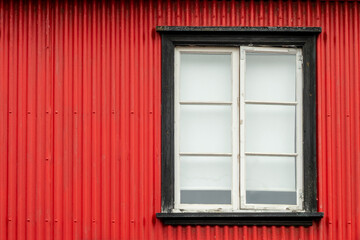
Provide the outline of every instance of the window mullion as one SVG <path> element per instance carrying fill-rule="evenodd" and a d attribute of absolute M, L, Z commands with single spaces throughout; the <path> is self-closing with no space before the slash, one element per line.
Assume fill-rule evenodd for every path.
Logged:
<path fill-rule="evenodd" d="M 232 54 L 232 132 L 232 145 L 233 143 L 232 149 L 233 157 L 232 155 L 233 162 L 232 177 L 233 175 L 232 194 L 232 200 L 233 210 L 237 210 L 240 208 L 239 199 L 240 194 L 239 191 L 240 186 L 239 165 L 239 156 L 240 158 L 239 147 L 239 108 L 238 104 L 239 100 L 239 84 L 240 76 L 239 49 L 235 49 Z"/>
<path fill-rule="evenodd" d="M 240 175 L 239 181 L 240 187 L 240 196 L 239 194 L 240 200 L 240 209 L 244 208 L 245 202 L 245 196 L 246 192 L 245 185 L 245 82 L 246 60 L 246 53 L 243 47 L 240 47 L 240 86 L 239 107 L 240 117 L 239 115 L 240 121 L 239 120 L 240 130 L 240 151 L 239 158 L 240 164 L 239 162 L 240 171 L 239 169 Z"/>
<path fill-rule="evenodd" d="M 303 207 L 303 202 L 304 198 L 303 193 L 304 189 L 303 186 L 304 182 L 303 159 L 303 79 L 303 68 L 302 70 L 303 62 L 303 57 L 301 49 L 297 49 L 296 58 L 296 100 L 299 104 L 296 105 L 296 138 L 297 142 L 296 147 L 296 151 L 298 154 L 296 158 L 296 179 L 297 197 L 299 208 L 302 209 Z"/>

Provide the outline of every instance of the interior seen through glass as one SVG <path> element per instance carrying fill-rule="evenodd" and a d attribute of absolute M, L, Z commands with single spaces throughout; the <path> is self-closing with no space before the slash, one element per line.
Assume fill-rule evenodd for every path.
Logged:
<path fill-rule="evenodd" d="M 246 56 L 245 94 L 246 100 L 263 101 L 282 102 L 280 101 L 294 102 L 296 98 L 296 55 L 294 54 L 259 53 L 247 53 Z"/>
<path fill-rule="evenodd" d="M 245 99 L 248 101 L 245 105 L 245 152 L 259 155 L 246 156 L 245 161 L 245 173 L 246 203 L 255 204 L 282 204 L 297 205 L 296 184 L 296 157 L 288 157 L 280 155 L 282 154 L 294 154 L 297 152 L 296 145 L 296 105 L 286 105 L 290 103 L 296 103 L 296 54 L 261 53 L 246 53 Z M 274 156 L 265 156 L 260 154 L 269 154 L 270 152 Z"/>
<path fill-rule="evenodd" d="M 231 77 L 232 67 L 231 54 L 207 53 L 181 53 L 180 57 L 179 108 L 179 127 L 180 195 L 180 204 L 231 204 L 232 174 L 232 109 L 234 105 L 218 104 L 221 103 L 230 103 L 232 98 L 232 81 Z M 246 57 L 245 98 L 250 104 L 245 103 L 245 152 L 260 153 L 272 153 L 274 156 L 245 156 L 245 173 L 246 203 L 257 204 L 296 204 L 296 157 L 280 156 L 284 153 L 292 154 L 296 153 L 296 105 L 276 104 L 251 104 L 251 101 L 264 102 L 296 102 L 296 55 L 265 53 L 248 53 Z"/>
<path fill-rule="evenodd" d="M 180 202 L 184 204 L 231 204 L 232 174 L 232 156 L 212 156 L 215 154 L 232 154 L 232 105 L 220 105 L 215 103 L 230 103 L 232 98 L 231 61 L 231 53 L 181 53 L 180 60 L 180 80 L 179 84 L 180 90 L 179 96 L 180 98 L 180 127 L 179 140 L 180 162 Z M 181 156 L 181 153 L 187 153 L 204 154 L 201 156 Z M 181 104 L 183 102 L 188 104 Z"/>
<path fill-rule="evenodd" d="M 223 102 L 231 102 L 232 83 L 231 78 L 231 57 L 230 53 L 225 54 L 193 53 L 181 53 L 180 61 L 181 65 L 180 70 L 180 101 L 185 101 L 214 102 L 218 101 Z"/>

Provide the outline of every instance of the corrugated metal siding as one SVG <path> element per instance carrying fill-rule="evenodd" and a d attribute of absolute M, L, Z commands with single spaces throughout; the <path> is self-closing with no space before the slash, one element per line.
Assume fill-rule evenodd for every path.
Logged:
<path fill-rule="evenodd" d="M 0 0 L 0 239 L 152 239 L 156 240 L 167 239 L 266 239 L 324 239 L 337 240 L 360 239 L 360 78 L 360 50 L 360 4 L 356 1 L 349 2 L 275 1 L 121 1 L 104 2 L 68 1 L 35 1 L 25 2 Z M 324 29 L 318 40 L 318 128 L 319 210 L 325 212 L 325 217 L 312 227 L 197 227 L 163 226 L 154 214 L 160 211 L 160 46 L 160 35 L 153 30 L 156 25 L 237 26 L 319 26 Z"/>

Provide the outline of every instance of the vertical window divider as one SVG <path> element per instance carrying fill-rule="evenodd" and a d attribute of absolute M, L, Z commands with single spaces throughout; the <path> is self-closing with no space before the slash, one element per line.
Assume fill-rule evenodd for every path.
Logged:
<path fill-rule="evenodd" d="M 233 161 L 232 176 L 232 198 L 233 210 L 239 210 L 240 208 L 239 200 L 240 190 L 240 183 L 239 168 L 240 162 L 239 142 L 240 138 L 239 129 L 240 128 L 239 123 L 239 108 L 238 104 L 239 94 L 240 66 L 239 60 L 240 58 L 239 53 L 239 49 L 235 48 L 232 52 L 232 132 L 232 157 Z"/>
<path fill-rule="evenodd" d="M 296 127 L 296 151 L 297 155 L 295 159 L 296 159 L 296 180 L 297 194 L 297 198 L 299 209 L 303 209 L 304 196 L 303 195 L 304 190 L 303 185 L 304 185 L 303 166 L 303 125 L 303 80 L 302 82 L 303 76 L 303 57 L 301 49 L 297 49 L 296 56 L 296 103 L 297 101 L 296 110 L 296 122 L 297 120 Z"/>
<path fill-rule="evenodd" d="M 240 91 L 240 102 L 239 109 L 240 119 L 239 123 L 240 127 L 240 148 L 239 146 L 240 152 L 240 164 L 239 162 L 240 171 L 239 169 L 240 175 L 240 197 L 239 195 L 240 201 L 240 209 L 244 207 L 246 199 L 245 178 L 246 171 L 245 170 L 245 138 L 245 82 L 246 60 L 246 55 L 245 48 L 241 46 L 240 47 L 240 70 L 239 68 L 240 74 Z"/>

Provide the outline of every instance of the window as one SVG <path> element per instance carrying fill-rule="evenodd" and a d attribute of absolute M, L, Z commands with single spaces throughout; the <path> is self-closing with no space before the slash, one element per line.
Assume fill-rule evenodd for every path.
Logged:
<path fill-rule="evenodd" d="M 166 223 L 173 224 L 245 224 L 251 219 L 261 219 L 258 224 L 273 224 L 311 225 L 313 219 L 321 217 L 322 213 L 317 213 L 316 198 L 316 177 L 315 60 L 315 43 L 317 28 L 221 28 L 219 32 L 211 28 L 162 27 L 157 29 L 162 31 L 162 206 L 162 212 L 156 215 Z M 303 70 L 303 60 L 307 61 Z M 251 225 L 257 222 L 251 220 Z"/>
<path fill-rule="evenodd" d="M 175 47 L 175 119 L 174 123 L 175 135 L 175 204 L 174 211 L 213 210 L 221 211 L 244 210 L 281 210 L 285 211 L 302 210 L 303 183 L 302 166 L 302 100 L 302 57 L 301 48 L 241 47 L 226 48 L 222 47 L 182 47 Z"/>

